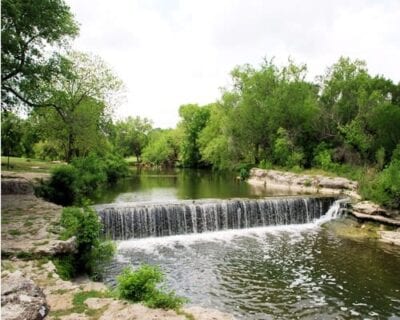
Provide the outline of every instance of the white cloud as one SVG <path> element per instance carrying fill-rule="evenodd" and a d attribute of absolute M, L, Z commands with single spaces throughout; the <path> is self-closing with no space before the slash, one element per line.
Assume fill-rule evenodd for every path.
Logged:
<path fill-rule="evenodd" d="M 81 35 L 74 43 L 75 49 L 93 52 L 103 57 L 123 80 L 127 88 L 127 102 L 116 111 L 117 116 L 140 115 L 153 119 L 157 127 L 173 127 L 178 120 L 178 109 L 181 104 L 213 102 L 220 94 L 219 88 L 228 84 L 230 70 L 236 65 L 245 63 L 260 64 L 263 57 L 275 57 L 278 63 L 285 62 L 289 55 L 299 62 L 308 63 L 311 77 L 323 73 L 325 69 L 343 55 L 366 60 L 371 72 L 382 74 L 396 81 L 400 81 L 400 65 L 397 60 L 400 55 L 400 2 L 395 0 L 379 1 L 358 0 L 354 1 L 340 0 L 334 2 L 298 0 L 294 1 L 236 0 L 203 1 L 177 0 L 172 1 L 154 0 L 119 0 L 111 2 L 107 0 L 89 1 L 67 0 L 81 25 Z"/>

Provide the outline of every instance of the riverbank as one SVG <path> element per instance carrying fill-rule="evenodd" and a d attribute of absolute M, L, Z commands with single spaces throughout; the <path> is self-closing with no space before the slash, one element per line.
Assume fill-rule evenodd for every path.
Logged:
<path fill-rule="evenodd" d="M 259 188 L 285 190 L 291 193 L 308 194 L 308 193 L 317 194 L 341 195 L 350 197 L 350 206 L 346 212 L 352 215 L 358 223 L 345 225 L 341 224 L 342 230 L 335 228 L 338 235 L 353 234 L 368 238 L 374 238 L 383 242 L 395 245 L 400 245 L 400 212 L 393 210 L 388 210 L 370 201 L 362 201 L 362 197 L 358 192 L 358 182 L 341 177 L 334 177 L 319 175 L 298 174 L 290 172 L 253 168 L 247 181 L 249 184 Z M 369 232 L 364 232 L 367 222 L 369 222 Z M 385 226 L 389 226 L 389 230 L 385 230 Z"/>
<path fill-rule="evenodd" d="M 33 186 L 39 179 L 46 179 L 47 175 L 40 173 L 28 173 L 2 172 L 2 188 L 7 194 L 2 195 L 2 260 L 1 264 L 2 292 L 2 319 L 37 319 L 72 320 L 151 319 L 182 320 L 187 319 L 212 320 L 232 320 L 233 316 L 214 310 L 206 309 L 195 306 L 186 306 L 180 313 L 172 310 L 151 309 L 141 304 L 133 304 L 113 298 L 104 284 L 84 278 L 67 281 L 62 280 L 57 273 L 54 265 L 51 260 L 53 256 L 67 253 L 75 250 L 74 238 L 64 241 L 59 240 L 62 207 L 45 201 L 33 195 Z"/>

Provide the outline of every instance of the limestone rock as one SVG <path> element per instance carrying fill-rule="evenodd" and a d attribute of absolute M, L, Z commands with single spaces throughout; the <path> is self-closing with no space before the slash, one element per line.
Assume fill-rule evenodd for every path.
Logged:
<path fill-rule="evenodd" d="M 49 310 L 45 295 L 41 289 L 35 285 L 33 281 L 24 277 L 20 271 L 16 271 L 9 274 L 2 279 L 1 296 L 1 319 L 6 320 L 35 320 L 44 319 Z"/>
<path fill-rule="evenodd" d="M 1 193 L 5 195 L 10 194 L 22 194 L 26 195 L 30 194 L 34 194 L 34 191 L 32 183 L 23 178 L 2 178 L 1 181 Z"/>
<path fill-rule="evenodd" d="M 380 239 L 380 241 L 391 244 L 400 246 L 400 232 L 392 231 L 379 231 Z"/>
<path fill-rule="evenodd" d="M 50 241 L 48 245 L 39 247 L 34 251 L 37 253 L 43 255 L 55 255 L 60 254 L 71 253 L 75 252 L 77 248 L 76 237 L 72 237 L 65 241 L 59 240 L 54 240 Z"/>
<path fill-rule="evenodd" d="M 387 211 L 378 205 L 370 201 L 362 201 L 353 205 L 353 211 L 364 214 L 373 215 L 387 215 Z"/>
<path fill-rule="evenodd" d="M 334 189 L 338 189 L 353 190 L 357 188 L 357 183 L 353 181 L 351 181 L 345 178 L 337 177 L 324 177 L 319 180 L 318 186 L 322 188 Z"/>

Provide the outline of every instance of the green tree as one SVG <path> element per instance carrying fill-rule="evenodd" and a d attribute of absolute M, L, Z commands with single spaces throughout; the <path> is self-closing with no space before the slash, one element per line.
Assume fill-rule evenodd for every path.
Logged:
<path fill-rule="evenodd" d="M 206 125 L 210 115 L 209 106 L 201 107 L 195 104 L 190 104 L 186 105 L 182 105 L 179 109 L 179 114 L 182 119 L 179 125 L 183 131 L 183 140 L 181 146 L 181 154 L 182 162 L 183 166 L 190 167 L 197 167 L 202 165 L 201 158 L 198 141 L 199 135 L 200 133 Z"/>
<path fill-rule="evenodd" d="M 148 145 L 144 148 L 143 153 L 143 160 L 148 163 L 170 167 L 175 166 L 178 160 L 179 154 L 179 150 L 182 138 L 181 137 L 182 135 L 179 129 L 170 129 L 166 130 L 156 130 L 150 134 L 150 141 Z"/>
<path fill-rule="evenodd" d="M 2 109 L 10 109 L 21 103 L 30 107 L 38 107 L 51 105 L 41 94 L 40 86 L 42 82 L 50 83 L 51 79 L 60 72 L 60 57 L 56 49 L 64 47 L 70 39 L 78 34 L 78 27 L 69 8 L 63 0 L 1 0 L 1 7 L 1 63 L 2 67 L 1 76 Z"/>
<path fill-rule="evenodd" d="M 114 143 L 118 151 L 121 155 L 125 157 L 135 155 L 138 161 L 141 162 L 141 155 L 144 148 L 148 144 L 149 140 L 149 134 L 152 129 L 152 123 L 149 119 L 145 118 L 135 117 L 128 117 L 126 120 L 118 121 L 115 125 L 115 132 Z"/>
<path fill-rule="evenodd" d="M 22 148 L 21 147 L 21 140 L 23 135 L 22 122 L 20 118 L 11 112 L 3 112 L 1 119 L 1 137 L 2 151 L 2 155 L 6 155 L 8 157 L 7 168 L 10 168 L 9 164 L 9 160 L 10 156 L 20 156 Z"/>
<path fill-rule="evenodd" d="M 42 121 L 43 136 L 47 139 L 55 142 L 64 152 L 63 158 L 68 162 L 75 156 L 85 156 L 91 151 L 101 151 L 108 147 L 105 137 L 107 128 L 109 125 L 112 108 L 118 103 L 122 87 L 122 83 L 100 57 L 77 52 L 73 52 L 68 57 L 67 64 L 71 67 L 62 75 L 54 79 L 52 85 L 45 84 L 50 95 L 48 101 L 55 107 L 50 109 L 37 109 L 36 113 Z"/>

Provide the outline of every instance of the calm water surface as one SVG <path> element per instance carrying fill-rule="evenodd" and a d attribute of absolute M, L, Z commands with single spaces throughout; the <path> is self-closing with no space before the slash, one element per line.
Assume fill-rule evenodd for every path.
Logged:
<path fill-rule="evenodd" d="M 117 202 L 152 201 L 157 201 L 185 199 L 194 199 L 217 198 L 222 199 L 240 197 L 251 198 L 255 198 L 275 195 L 275 196 L 291 194 L 283 191 L 269 190 L 263 188 L 250 186 L 249 184 L 237 180 L 235 175 L 231 173 L 212 173 L 211 171 L 203 170 L 176 169 L 167 171 L 147 170 L 143 170 L 135 174 L 130 178 L 120 181 L 116 186 L 103 190 L 98 197 L 94 199 L 96 204 Z"/>

